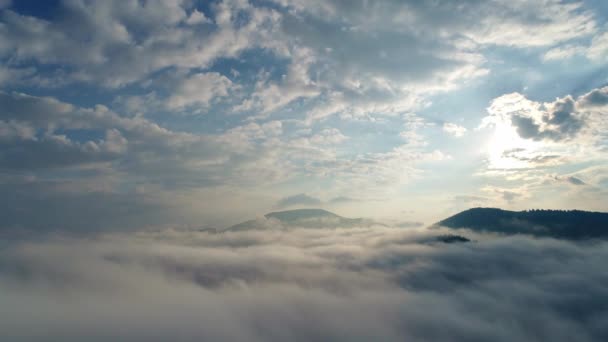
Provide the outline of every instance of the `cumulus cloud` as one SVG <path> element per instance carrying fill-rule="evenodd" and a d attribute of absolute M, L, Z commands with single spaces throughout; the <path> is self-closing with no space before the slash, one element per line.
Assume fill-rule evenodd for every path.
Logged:
<path fill-rule="evenodd" d="M 506 94 L 493 100 L 487 110 L 488 114 L 482 121 L 480 128 L 491 128 L 490 142 L 487 147 L 487 171 L 477 174 L 489 180 L 492 185 L 484 188 L 492 194 L 494 205 L 518 205 L 568 208 L 579 207 L 580 203 L 598 210 L 605 210 L 593 204 L 601 192 L 603 185 L 592 191 L 591 187 L 581 186 L 576 189 L 564 185 L 587 185 L 576 180 L 588 180 L 585 176 L 581 177 L 574 171 L 586 169 L 586 163 L 603 165 L 605 161 L 606 122 L 604 118 L 606 105 L 604 99 L 607 90 L 603 87 L 591 90 L 576 97 L 569 95 L 547 102 L 534 101 L 519 93 Z M 569 164 L 573 171 L 566 173 L 561 167 Z M 560 196 L 547 195 L 559 192 Z M 556 186 L 556 179 L 562 184 Z M 567 178 L 572 176 L 577 179 Z"/>
<path fill-rule="evenodd" d="M 197 105 L 208 107 L 211 101 L 218 97 L 223 97 L 227 96 L 233 83 L 226 77 L 216 72 L 209 73 L 203 73 L 195 74 L 185 79 L 180 81 L 173 93 L 167 101 L 167 106 L 172 109 L 178 109 L 190 106 Z"/>
<path fill-rule="evenodd" d="M 548 106 L 547 110 L 542 113 L 541 120 L 537 120 L 532 116 L 528 116 L 524 114 L 514 114 L 511 118 L 512 123 L 521 137 L 527 139 L 539 140 L 544 139 L 557 140 L 561 140 L 569 138 L 575 135 L 581 129 L 582 125 L 581 119 L 577 116 L 574 110 L 574 99 L 569 96 L 552 103 Z"/>
<path fill-rule="evenodd" d="M 606 87 L 592 90 L 576 98 L 568 95 L 551 102 L 544 103 L 533 101 L 518 93 L 507 94 L 493 100 L 488 109 L 489 115 L 483 119 L 482 127 L 500 124 L 507 124 L 514 128 L 520 138 L 541 141 L 566 142 L 564 141 L 581 142 L 587 144 L 595 142 L 602 137 L 601 129 L 603 129 L 602 110 L 605 105 Z"/>
<path fill-rule="evenodd" d="M 10 340 L 52 339 L 73 340 L 135 340 L 200 339 L 246 341 L 321 340 L 330 341 L 375 340 L 451 341 L 455 339 L 503 341 L 545 339 L 555 341 L 600 341 L 608 336 L 605 326 L 608 293 L 603 284 L 608 276 L 604 266 L 608 251 L 607 243 L 581 244 L 545 239 L 532 239 L 524 236 L 499 238 L 465 233 L 476 241 L 450 244 L 428 242 L 447 231 L 375 227 L 371 228 L 231 232 L 220 234 L 178 230 L 109 235 L 85 239 L 66 237 L 34 241 L 16 240 L 0 249 L 0 287 L 6 299 L 0 309 L 0 336 Z"/>
<path fill-rule="evenodd" d="M 596 107 L 600 107 L 608 105 L 608 87 L 602 87 L 604 88 L 595 89 L 582 96 L 581 100 L 584 106 Z"/>

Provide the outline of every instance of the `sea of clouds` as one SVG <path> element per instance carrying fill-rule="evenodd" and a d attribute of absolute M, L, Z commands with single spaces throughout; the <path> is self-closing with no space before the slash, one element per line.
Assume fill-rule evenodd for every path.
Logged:
<path fill-rule="evenodd" d="M 28 239 L 5 239 L 0 246 L 0 338 L 5 341 L 35 340 L 52 341 L 419 341 L 608 341 L 608 243 L 600 241 L 579 242 L 522 236 L 494 236 L 458 231 L 474 241 L 446 244 L 435 240 L 438 235 L 454 233 L 446 229 L 366 227 L 343 229 L 270 229 L 217 233 L 178 229 L 75 237 L 57 235 Z"/>

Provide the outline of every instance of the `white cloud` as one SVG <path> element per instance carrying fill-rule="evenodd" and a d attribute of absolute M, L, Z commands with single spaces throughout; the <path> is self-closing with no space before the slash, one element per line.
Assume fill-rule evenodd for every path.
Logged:
<path fill-rule="evenodd" d="M 254 91 L 239 105 L 234 107 L 234 111 L 248 111 L 255 110 L 259 111 L 258 116 L 265 117 L 270 113 L 281 108 L 298 99 L 303 98 L 314 98 L 320 94 L 320 90 L 315 83 L 309 78 L 308 69 L 314 58 L 309 50 L 302 48 L 295 48 L 291 55 L 292 61 L 287 68 L 287 73 L 282 76 L 279 82 L 276 82 L 268 80 L 268 74 L 263 72 L 259 74 Z"/>
<path fill-rule="evenodd" d="M 210 19 L 204 15 L 206 14 L 195 9 L 191 13 L 186 21 L 187 24 L 192 25 L 208 24 L 212 23 L 211 19 Z"/>
<path fill-rule="evenodd" d="M 603 34 L 598 35 L 594 37 L 586 53 L 590 59 L 600 63 L 608 58 L 608 32 L 604 32 Z"/>
<path fill-rule="evenodd" d="M 445 122 L 442 127 L 443 131 L 455 137 L 461 137 L 466 133 L 467 129 L 464 127 L 457 124 L 446 122 Z"/>
<path fill-rule="evenodd" d="M 566 60 L 576 56 L 586 56 L 590 61 L 601 64 L 608 56 L 608 33 L 604 32 L 603 33 L 599 33 L 592 38 L 588 45 L 565 45 L 552 48 L 543 55 L 543 60 L 547 61 L 554 60 Z"/>
<path fill-rule="evenodd" d="M 553 48 L 546 52 L 543 56 L 543 61 L 559 60 L 571 58 L 577 55 L 583 54 L 585 50 L 582 46 L 572 45 L 566 45 L 564 46 L 560 46 Z"/>
<path fill-rule="evenodd" d="M 522 236 L 494 238 L 469 232 L 463 233 L 477 242 L 454 244 L 436 243 L 433 238 L 454 231 L 375 227 L 346 229 L 293 229 L 289 231 L 260 231 L 218 234 L 176 229 L 134 234 L 116 234 L 93 238 L 38 238 L 34 241 L 14 241 L 0 251 L 0 289 L 6 296 L 0 310 L 1 337 L 12 340 L 33 340 L 55 338 L 66 340 L 165 340 L 169 339 L 255 341 L 311 340 L 453 341 L 455 337 L 502 341 L 545 339 L 553 341 L 598 341 L 606 338 L 604 305 L 608 294 L 602 282 L 606 275 L 605 261 L 608 256 L 607 243 L 580 244 Z M 578 289 L 577 296 L 572 296 L 572 288 Z"/>
<path fill-rule="evenodd" d="M 206 22 L 200 12 L 193 11 L 188 18 L 187 11 L 192 6 L 186 1 L 140 3 L 131 1 L 104 1 L 103 3 L 93 2 L 63 2 L 56 10 L 58 14 L 55 21 L 22 15 L 8 9 L 1 12 L 0 21 L 4 24 L 0 29 L 0 38 L 4 43 L 0 53 L 17 61 L 35 61 L 43 65 L 64 64 L 70 66 L 69 78 L 73 81 L 82 81 L 116 87 L 139 81 L 152 73 L 168 67 L 195 68 L 207 67 L 220 57 L 235 57 L 245 50 L 268 41 L 268 35 L 279 18 L 272 10 L 254 8 L 246 2 L 232 1 L 211 6 L 216 18 L 216 26 L 179 24 L 184 22 L 192 24 Z M 247 23 L 239 22 L 240 18 L 248 18 Z"/>
<path fill-rule="evenodd" d="M 208 107 L 213 100 L 219 97 L 226 97 L 233 85 L 230 79 L 216 72 L 211 72 L 207 73 L 200 73 L 192 75 L 185 79 L 181 80 L 174 90 L 172 95 L 168 98 L 166 103 L 169 109 L 182 109 L 186 107 L 197 106 Z"/>
<path fill-rule="evenodd" d="M 510 124 L 522 139 L 555 141 L 570 140 L 579 141 L 587 139 L 596 140 L 602 136 L 600 131 L 605 124 L 600 123 L 601 111 L 608 101 L 604 100 L 606 88 L 592 90 L 576 99 L 569 95 L 559 98 L 552 102 L 543 103 L 530 100 L 523 95 L 518 93 L 507 94 L 493 100 L 488 110 L 489 115 L 483 119 L 482 126 L 495 125 L 504 122 Z"/>
<path fill-rule="evenodd" d="M 349 139 L 338 130 L 339 129 L 333 128 L 327 128 L 312 136 L 309 140 L 313 145 L 337 144 L 341 143 Z"/>

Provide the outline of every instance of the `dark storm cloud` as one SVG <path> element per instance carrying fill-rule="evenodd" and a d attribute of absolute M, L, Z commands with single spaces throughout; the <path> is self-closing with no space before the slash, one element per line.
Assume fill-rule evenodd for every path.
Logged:
<path fill-rule="evenodd" d="M 0 336 L 8 340 L 42 339 L 59 340 L 165 340 L 170 339 L 193 340 L 272 341 L 296 340 L 349 341 L 383 340 L 390 341 L 515 341 L 540 340 L 563 341 L 600 341 L 608 338 L 608 290 L 604 285 L 608 279 L 604 264 L 608 254 L 606 243 L 581 244 L 523 237 L 494 239 L 467 232 L 467 236 L 476 241 L 461 244 L 427 243 L 430 238 L 447 233 L 441 230 L 408 230 L 378 227 L 354 229 L 228 232 L 220 234 L 172 230 L 124 235 L 110 235 L 93 239 L 64 239 L 14 242 L 0 246 L 0 291 L 6 295 L 0 308 Z"/>

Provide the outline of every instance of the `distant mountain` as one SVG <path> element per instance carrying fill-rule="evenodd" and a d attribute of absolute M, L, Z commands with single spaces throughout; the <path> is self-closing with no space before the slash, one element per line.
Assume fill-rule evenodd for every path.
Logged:
<path fill-rule="evenodd" d="M 378 224 L 371 220 L 360 218 L 346 218 L 322 209 L 298 209 L 268 213 L 262 218 L 246 221 L 232 226 L 226 229 L 232 231 L 241 230 L 262 229 L 276 227 L 280 228 L 291 227 L 318 228 L 328 228 L 347 227 L 368 226 Z"/>
<path fill-rule="evenodd" d="M 525 234 L 542 237 L 551 237 L 563 239 L 577 240 L 598 238 L 603 239 L 608 239 L 608 213 L 582 211 L 578 210 L 542 210 L 510 211 L 493 208 L 472 208 L 440 221 L 436 225 L 455 229 L 466 228 L 476 231 L 509 234 Z"/>

